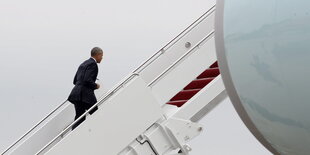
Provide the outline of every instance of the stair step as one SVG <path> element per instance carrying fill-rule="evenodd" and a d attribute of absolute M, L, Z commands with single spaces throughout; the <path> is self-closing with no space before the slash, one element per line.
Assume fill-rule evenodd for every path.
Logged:
<path fill-rule="evenodd" d="M 217 68 L 218 66 L 218 62 L 216 60 L 216 62 L 212 64 L 209 68 Z"/>
<path fill-rule="evenodd" d="M 184 90 L 195 89 L 201 89 L 203 88 L 215 78 L 213 77 L 209 78 L 197 79 L 193 81 L 184 88 Z"/>
<path fill-rule="evenodd" d="M 178 107 L 180 107 L 188 101 L 189 100 L 179 100 L 175 101 L 170 101 L 166 104 L 174 105 Z"/>
<path fill-rule="evenodd" d="M 204 87 L 208 84 L 216 77 L 220 74 L 217 61 L 216 61 L 207 69 L 197 77 L 197 79 L 188 84 L 184 89 L 177 94 L 168 102 L 166 104 L 174 105 L 178 107 L 180 107 L 183 105 L 197 93 Z"/>
<path fill-rule="evenodd" d="M 202 89 L 192 89 L 190 90 L 183 90 L 181 91 L 173 97 L 170 101 L 184 100 L 188 100 L 193 97 L 196 93 L 197 93 Z"/>
<path fill-rule="evenodd" d="M 206 70 L 197 77 L 197 79 L 207 78 L 211 77 L 215 77 L 219 75 L 220 74 L 219 69 L 220 68 L 210 68 Z"/>

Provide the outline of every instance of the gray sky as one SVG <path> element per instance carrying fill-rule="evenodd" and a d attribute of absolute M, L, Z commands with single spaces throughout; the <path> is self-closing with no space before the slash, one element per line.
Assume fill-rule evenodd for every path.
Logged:
<path fill-rule="evenodd" d="M 76 0 L 56 0 L 50 1 L 30 0 L 26 1 L 20 0 L 2 0 L 0 4 L 0 52 L 0 68 L 1 72 L 0 89 L 1 102 L 0 117 L 1 126 L 0 133 L 0 153 L 34 125 L 64 100 L 66 99 L 72 88 L 72 79 L 79 64 L 89 57 L 89 52 L 92 47 L 97 46 L 102 47 L 105 52 L 105 58 L 99 66 L 100 71 L 99 78 L 104 83 L 103 89 L 107 90 L 111 88 L 150 56 L 158 50 L 201 15 L 208 10 L 215 0 L 158 0 L 154 1 L 136 0 L 127 1 L 113 0 L 90 0 L 86 1 Z M 214 154 L 268 154 L 264 148 L 257 142 L 244 126 L 232 107 L 230 102 L 226 101 L 202 121 L 206 129 L 203 136 L 199 137 L 193 144 L 197 150 L 192 153 L 198 155 L 207 153 Z"/>

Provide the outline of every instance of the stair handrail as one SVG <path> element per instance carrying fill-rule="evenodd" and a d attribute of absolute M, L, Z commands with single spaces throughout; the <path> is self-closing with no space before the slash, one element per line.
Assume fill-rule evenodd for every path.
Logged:
<path fill-rule="evenodd" d="M 136 73 L 140 73 L 142 71 L 151 64 L 161 55 L 165 53 L 165 51 L 171 47 L 181 39 L 187 34 L 194 28 L 199 24 L 213 12 L 215 11 L 215 6 L 217 5 L 214 5 L 202 15 L 185 29 L 170 41 L 163 47 L 154 54 L 142 64 L 136 69 L 132 72 Z M 156 57 L 154 56 L 159 55 Z"/>
<path fill-rule="evenodd" d="M 68 100 L 67 99 L 64 101 L 51 112 L 42 119 L 34 126 L 23 135 L 17 140 L 12 144 L 3 152 L 0 154 L 2 155 L 6 153 L 17 144 L 24 138 L 40 125 L 52 115 L 62 107 Z"/>
<path fill-rule="evenodd" d="M 89 112 L 95 108 L 96 107 L 100 105 L 104 102 L 111 96 L 132 79 L 136 76 L 139 76 L 139 72 L 140 73 L 153 62 L 163 53 L 177 42 L 184 36 L 188 33 L 195 27 L 211 14 L 211 10 L 213 13 L 215 6 L 215 5 L 206 12 L 196 20 L 176 37 L 173 39 L 157 52 L 154 54 L 136 69 L 134 71 L 131 75 L 118 85 L 109 92 L 101 99 L 94 105 L 89 109 L 82 115 L 72 123 L 52 140 L 41 149 L 35 154 L 37 155 L 41 153 L 48 147 L 55 142 L 58 138 L 63 136 L 64 135 L 71 129 L 73 125 L 85 116 L 87 116 Z M 187 54 L 183 55 L 182 59 L 185 57 L 195 49 L 211 35 L 214 33 L 214 29 L 212 32 L 205 37 L 198 43 L 193 47 L 191 48 Z M 176 62 L 166 70 L 159 76 L 149 84 L 149 86 L 151 85 L 158 80 L 165 74 L 176 64 L 181 60 L 179 60 Z M 154 59 L 154 58 L 158 53 L 162 53 L 161 54 Z"/>
<path fill-rule="evenodd" d="M 132 74 L 119 85 L 118 85 L 112 89 L 111 90 L 113 91 L 108 92 L 106 96 L 105 94 L 94 106 L 84 113 L 81 117 L 77 119 L 77 121 L 84 116 L 86 116 L 88 112 L 98 105 L 101 105 L 101 101 L 103 101 L 104 102 L 107 98 L 111 96 L 117 91 L 125 84 L 135 76 L 136 76 L 151 64 L 158 58 L 168 49 L 171 47 L 181 39 L 206 18 L 213 12 L 216 5 L 214 5 L 197 19 L 184 30 L 175 37 L 159 50 L 149 58 L 136 69 L 134 70 Z M 6 153 L 19 142 L 36 128 L 43 122 L 53 114 L 65 104 L 68 100 L 65 100 L 64 102 L 57 107 L 50 113 L 40 121 L 27 132 L 22 136 L 14 143 L 7 148 L 2 154 Z M 62 131 L 66 131 L 66 130 L 71 128 L 71 126 L 76 122 L 73 122 L 65 129 Z M 59 136 L 57 136 L 51 141 L 56 140 Z M 61 136 L 64 135 L 63 132 L 59 134 Z M 156 57 L 154 56 L 159 55 Z M 37 152 L 40 153 L 40 152 L 41 151 Z"/>
<path fill-rule="evenodd" d="M 204 42 L 211 36 L 214 34 L 214 28 L 211 32 L 202 39 L 194 46 L 187 52 L 184 54 L 177 60 L 171 65 L 163 72 L 159 75 L 152 81 L 147 85 L 150 87 L 151 87 L 157 82 L 173 68 L 183 60 L 196 49 Z"/>
<path fill-rule="evenodd" d="M 112 89 L 103 97 L 94 105 L 89 109 L 82 115 L 73 122 L 68 126 L 60 133 L 47 144 L 35 154 L 38 155 L 41 153 L 52 144 L 59 138 L 62 137 L 71 130 L 73 125 L 77 122 L 81 120 L 82 118 L 87 116 L 88 114 L 89 116 L 89 112 L 93 110 L 95 107 L 99 106 L 115 93 L 120 89 L 132 79 L 136 76 L 140 76 L 139 75 L 138 73 L 134 73 L 129 76 L 123 81 L 115 87 Z"/>

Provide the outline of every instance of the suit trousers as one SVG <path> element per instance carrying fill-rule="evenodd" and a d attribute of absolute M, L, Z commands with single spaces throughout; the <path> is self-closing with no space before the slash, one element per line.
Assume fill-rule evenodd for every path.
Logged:
<path fill-rule="evenodd" d="M 75 108 L 76 116 L 75 115 L 75 120 L 76 120 L 82 115 L 89 109 L 93 106 L 91 105 L 83 102 L 79 102 L 74 104 Z M 72 130 L 73 130 L 87 118 L 85 116 L 83 117 L 72 126 Z M 89 110 L 89 114 L 92 114 L 99 109 L 98 108 L 97 105 L 95 108 L 90 111 Z"/>

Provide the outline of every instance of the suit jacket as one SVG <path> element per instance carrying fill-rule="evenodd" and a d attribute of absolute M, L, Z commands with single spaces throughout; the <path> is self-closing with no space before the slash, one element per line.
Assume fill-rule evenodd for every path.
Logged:
<path fill-rule="evenodd" d="M 68 98 L 68 99 L 71 103 L 76 104 L 81 102 L 92 105 L 96 103 L 97 101 L 96 97 L 95 96 L 94 91 L 97 87 L 96 83 L 95 82 L 97 78 L 98 72 L 98 68 L 97 64 L 93 58 L 90 58 L 82 63 L 79 67 L 76 73 L 73 82 L 74 86 L 75 85 L 70 94 Z"/>

